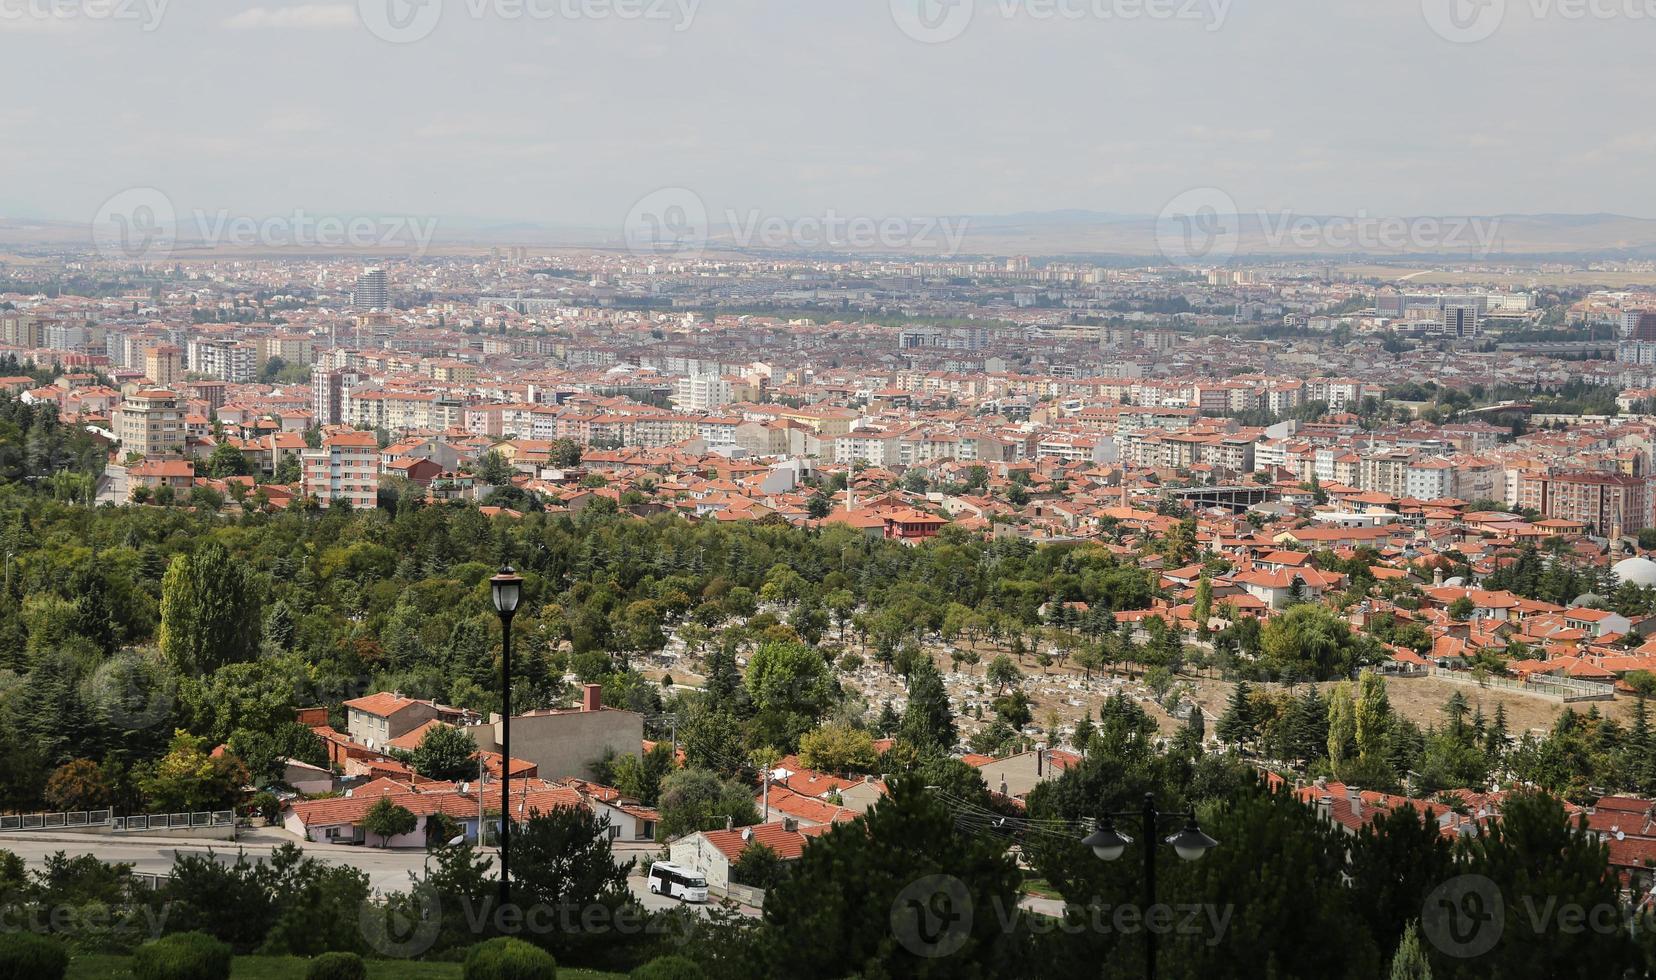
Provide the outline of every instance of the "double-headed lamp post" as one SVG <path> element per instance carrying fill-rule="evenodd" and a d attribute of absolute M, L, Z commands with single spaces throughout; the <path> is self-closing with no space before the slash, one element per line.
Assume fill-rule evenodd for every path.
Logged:
<path fill-rule="evenodd" d="M 501 820 L 498 845 L 500 861 L 499 904 L 502 909 L 509 903 L 509 873 L 508 869 L 510 734 L 511 705 L 510 694 L 511 659 L 511 622 L 520 601 L 522 579 L 508 564 L 502 566 L 499 573 L 491 578 L 492 599 L 502 625 L 502 646 L 501 769 L 500 791 L 501 795 Z"/>
<path fill-rule="evenodd" d="M 1156 807 L 1153 794 L 1146 793 L 1141 810 L 1105 814 L 1098 827 L 1082 841 L 1100 860 L 1111 861 L 1119 860 L 1134 839 L 1117 831 L 1114 820 L 1138 817 L 1142 820 L 1145 906 L 1142 915 L 1144 919 L 1145 977 L 1154 980 L 1156 973 L 1156 934 L 1147 917 L 1156 903 L 1155 862 L 1158 825 L 1164 817 L 1184 821 L 1183 829 L 1164 839 L 1181 859 L 1189 861 L 1199 860 L 1218 843 L 1199 829 L 1194 811 L 1178 814 L 1163 814 Z"/>

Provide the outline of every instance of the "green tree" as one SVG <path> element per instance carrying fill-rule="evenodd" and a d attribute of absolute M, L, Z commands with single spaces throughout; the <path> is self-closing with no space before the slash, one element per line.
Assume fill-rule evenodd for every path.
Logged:
<path fill-rule="evenodd" d="M 1240 746 L 1254 739 L 1257 734 L 1257 724 L 1251 699 L 1251 689 L 1246 681 L 1238 681 L 1228 700 L 1226 709 L 1221 715 L 1216 725 L 1215 734 L 1225 744 Z"/>
<path fill-rule="evenodd" d="M 412 833 L 418 825 L 418 818 L 413 812 L 402 806 L 397 804 L 388 796 L 382 796 L 364 813 L 361 826 L 365 832 L 379 836 L 382 848 L 388 846 L 390 838 Z"/>
<path fill-rule="evenodd" d="M 612 957 L 630 943 L 643 941 L 642 930 L 625 934 L 616 926 L 625 921 L 638 921 L 643 911 L 626 884 L 633 861 L 618 862 L 613 854 L 607 821 L 585 807 L 559 807 L 549 812 L 534 812 L 512 837 L 513 899 L 525 908 L 579 910 L 584 922 L 599 921 L 612 928 L 553 928 L 533 937 L 562 962 L 587 962 L 601 952 Z"/>
<path fill-rule="evenodd" d="M 922 657 L 908 681 L 909 702 L 904 712 L 899 731 L 904 740 L 922 749 L 952 750 L 958 740 L 953 713 L 941 676 L 929 657 Z"/>
<path fill-rule="evenodd" d="M 175 735 L 168 753 L 148 767 L 139 780 L 139 786 L 147 800 L 150 812 L 176 812 L 229 809 L 250 777 L 240 761 L 230 756 L 213 757 L 206 741 L 179 730 Z"/>
<path fill-rule="evenodd" d="M 447 781 L 463 779 L 477 771 L 477 747 L 475 739 L 461 728 L 445 724 L 435 724 L 428 728 L 411 754 L 410 761 L 415 772 L 429 779 Z"/>
<path fill-rule="evenodd" d="M 747 826 L 758 822 L 759 818 L 752 791 L 739 783 L 721 779 L 714 773 L 700 769 L 682 769 L 662 779 L 658 807 L 661 818 L 657 831 L 659 839 L 667 840 L 699 830 L 723 829 L 727 821 L 736 826 Z"/>
<path fill-rule="evenodd" d="M 251 659 L 257 654 L 260 637 L 262 591 L 247 566 L 216 542 L 205 545 L 193 555 L 176 555 L 162 582 L 160 645 L 164 655 L 181 674 L 199 676 L 208 674 L 225 663 Z"/>
<path fill-rule="evenodd" d="M 218 442 L 207 461 L 207 475 L 217 479 L 249 475 L 250 469 L 246 457 L 239 447 L 229 440 Z"/>
<path fill-rule="evenodd" d="M 894 780 L 890 794 L 858 821 L 840 826 L 810 843 L 787 877 L 767 894 L 764 912 L 771 972 L 814 980 L 852 975 L 863 976 L 977 978 L 1015 973 L 1016 936 L 1004 929 L 991 910 L 1015 908 L 1019 875 L 1000 838 L 963 833 L 954 813 L 913 777 Z"/>

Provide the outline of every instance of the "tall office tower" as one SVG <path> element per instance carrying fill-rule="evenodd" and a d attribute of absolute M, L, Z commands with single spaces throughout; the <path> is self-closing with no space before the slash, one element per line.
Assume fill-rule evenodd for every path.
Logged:
<path fill-rule="evenodd" d="M 1471 339 L 1479 336 L 1480 320 L 1477 309 L 1471 306 L 1451 305 L 1442 309 L 1442 331 L 1445 336 L 1452 339 Z"/>
<path fill-rule="evenodd" d="M 353 307 L 360 310 L 387 309 L 389 305 L 388 280 L 384 269 L 368 269 L 357 277 L 352 297 Z"/>

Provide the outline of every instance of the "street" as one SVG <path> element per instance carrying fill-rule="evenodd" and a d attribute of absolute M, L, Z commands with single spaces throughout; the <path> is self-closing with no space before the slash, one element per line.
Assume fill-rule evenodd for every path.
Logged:
<path fill-rule="evenodd" d="M 423 850 L 393 850 L 362 846 L 332 845 L 301 841 L 279 830 L 246 830 L 237 841 L 209 841 L 184 838 L 168 839 L 154 837 L 120 838 L 100 835 L 35 832 L 0 835 L 0 848 L 18 854 L 32 869 L 42 866 L 48 856 L 61 851 L 71 856 L 89 853 L 106 862 L 129 863 L 137 874 L 170 874 L 176 855 L 183 853 L 212 854 L 228 864 L 240 849 L 251 859 L 262 860 L 283 843 L 297 844 L 310 856 L 329 863 L 349 864 L 367 873 L 371 889 L 384 893 L 409 889 L 413 875 L 420 875 L 429 853 Z M 618 861 L 637 858 L 628 885 L 646 909 L 658 910 L 676 907 L 680 902 L 649 893 L 642 875 L 657 849 L 655 845 L 617 844 L 614 849 Z"/>

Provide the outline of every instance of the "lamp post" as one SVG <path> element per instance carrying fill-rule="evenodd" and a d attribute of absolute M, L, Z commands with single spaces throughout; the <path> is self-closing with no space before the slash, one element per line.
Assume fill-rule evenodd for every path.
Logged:
<path fill-rule="evenodd" d="M 1145 906 L 1141 915 L 1145 925 L 1144 933 L 1145 977 L 1149 980 L 1156 978 L 1156 935 L 1148 917 L 1156 902 L 1156 886 L 1155 869 L 1157 827 L 1163 817 L 1182 818 L 1185 824 L 1181 830 L 1165 839 L 1181 859 L 1188 861 L 1199 860 L 1218 843 L 1198 828 L 1194 811 L 1178 814 L 1163 814 L 1156 807 L 1153 793 L 1146 793 L 1141 810 L 1106 814 L 1096 830 L 1081 841 L 1102 861 L 1115 861 L 1123 855 L 1134 839 L 1117 831 L 1114 825 L 1115 819 L 1129 819 L 1136 816 L 1142 820 Z"/>
<path fill-rule="evenodd" d="M 492 599 L 502 626 L 502 643 L 501 778 L 501 821 L 498 845 L 500 860 L 499 904 L 502 909 L 509 903 L 509 871 L 508 867 L 510 735 L 511 703 L 510 697 L 511 651 L 511 622 L 520 601 L 522 580 L 507 563 L 501 567 L 499 574 L 491 578 Z"/>

